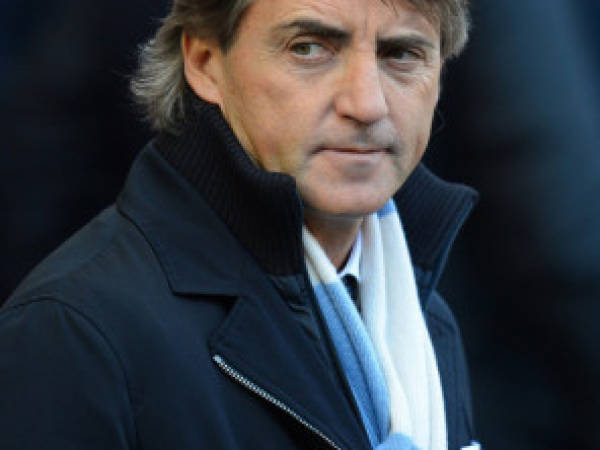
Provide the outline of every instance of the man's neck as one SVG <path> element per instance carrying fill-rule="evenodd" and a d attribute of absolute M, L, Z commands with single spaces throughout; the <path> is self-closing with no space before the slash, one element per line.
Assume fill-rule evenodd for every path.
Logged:
<path fill-rule="evenodd" d="M 326 217 L 320 214 L 312 212 L 307 209 L 304 220 L 306 226 L 318 242 L 334 266 L 339 270 L 343 267 L 349 255 L 357 236 L 358 232 L 364 217 L 345 217 L 337 216 L 333 217 L 329 216 Z"/>

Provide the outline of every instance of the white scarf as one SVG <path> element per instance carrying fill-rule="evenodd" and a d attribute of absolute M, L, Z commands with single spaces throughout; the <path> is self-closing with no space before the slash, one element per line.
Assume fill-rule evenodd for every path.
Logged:
<path fill-rule="evenodd" d="M 406 449 L 415 447 L 425 450 L 447 450 L 447 441 L 444 403 L 439 374 L 433 348 L 420 305 L 411 261 L 401 223 L 394 204 L 391 199 L 382 210 L 365 218 L 361 230 L 363 238 L 360 293 L 362 316 L 361 321 L 355 307 L 331 263 L 318 243 L 306 228 L 302 231 L 308 272 L 329 330 L 339 334 L 345 330 L 349 343 L 346 347 L 353 347 L 364 373 L 375 374 L 381 369 L 390 399 L 383 404 L 389 404 L 389 433 L 386 441 L 379 443 L 378 449 Z M 375 403 L 382 404 L 377 398 L 383 390 L 369 386 L 370 396 Z M 374 357 L 379 364 L 370 364 Z M 338 321 L 337 329 L 331 321 Z M 336 343 L 338 355 L 342 351 Z M 361 339 L 371 341 L 361 343 Z"/>

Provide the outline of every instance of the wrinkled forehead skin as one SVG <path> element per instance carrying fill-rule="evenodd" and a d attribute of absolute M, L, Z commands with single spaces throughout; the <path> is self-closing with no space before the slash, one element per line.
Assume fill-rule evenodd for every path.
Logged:
<path fill-rule="evenodd" d="M 420 14 L 436 29 L 441 40 L 442 40 L 441 31 L 441 19 L 443 15 L 442 11 L 444 0 L 377 0 L 379 1 L 391 9 L 390 14 L 399 6 L 412 9 L 416 11 Z M 232 40 L 235 40 L 237 33 L 237 29 L 239 25 L 243 20 L 244 14 L 250 6 L 258 0 L 240 0 L 238 3 L 238 11 L 241 13 L 233 30 Z M 371 0 L 363 0 L 366 1 L 373 1 Z"/>
<path fill-rule="evenodd" d="M 407 7 L 411 7 L 422 15 L 433 25 L 437 28 L 439 28 L 441 15 L 440 8 L 440 4 L 444 0 L 379 0 L 380 2 L 393 9 L 400 5 Z M 245 9 L 257 0 L 242 0 L 243 7 L 241 8 Z"/>

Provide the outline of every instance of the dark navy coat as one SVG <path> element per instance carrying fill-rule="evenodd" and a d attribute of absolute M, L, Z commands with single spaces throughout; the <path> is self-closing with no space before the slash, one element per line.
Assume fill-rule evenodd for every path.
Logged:
<path fill-rule="evenodd" d="M 257 214 L 236 225 L 232 216 L 248 207 L 244 198 L 250 187 L 236 200 L 222 198 L 230 183 L 253 183 L 249 168 L 227 129 L 211 108 L 200 104 L 197 112 L 204 125 L 170 137 L 158 138 L 141 153 L 116 204 L 108 208 L 39 265 L 0 310 L 0 449 L 20 449 L 269 449 L 318 448 L 369 449 L 368 440 L 316 307 L 305 269 L 285 263 L 269 268 L 268 255 L 297 253 L 299 249 L 269 241 L 285 223 L 274 223 L 264 195 L 254 207 Z M 396 198 L 411 249 L 424 311 L 436 352 L 444 392 L 450 450 L 468 444 L 473 437 L 468 379 L 458 328 L 449 310 L 434 289 L 449 247 L 473 203 L 474 193 L 465 187 L 445 184 L 420 166 Z M 211 174 L 193 176 L 194 157 L 207 147 L 219 148 Z M 225 187 L 215 195 L 202 186 L 216 171 Z M 246 228 L 254 230 L 255 241 L 244 236 Z M 204 160 L 197 166 L 206 171 L 212 161 Z M 262 221 L 264 234 L 256 225 Z M 188 157 L 178 160 L 190 148 Z"/>

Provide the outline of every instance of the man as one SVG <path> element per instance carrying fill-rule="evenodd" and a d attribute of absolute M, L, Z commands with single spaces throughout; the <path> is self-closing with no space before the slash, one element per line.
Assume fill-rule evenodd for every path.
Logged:
<path fill-rule="evenodd" d="M 473 202 L 474 193 L 465 187 L 446 185 L 418 165 L 427 143 L 444 59 L 458 53 L 466 39 L 467 15 L 465 1 L 294 0 L 219 1 L 177 0 L 154 39 L 145 48 L 133 87 L 159 134 L 139 156 L 117 201 L 40 265 L 8 300 L 0 317 L 0 382 L 5 388 L 2 398 L 1 448 L 224 449 L 340 448 L 345 449 L 474 449 L 466 369 L 458 331 L 451 314 L 434 289 L 449 245 Z M 337 273 L 352 272 L 360 284 L 354 297 Z"/>

